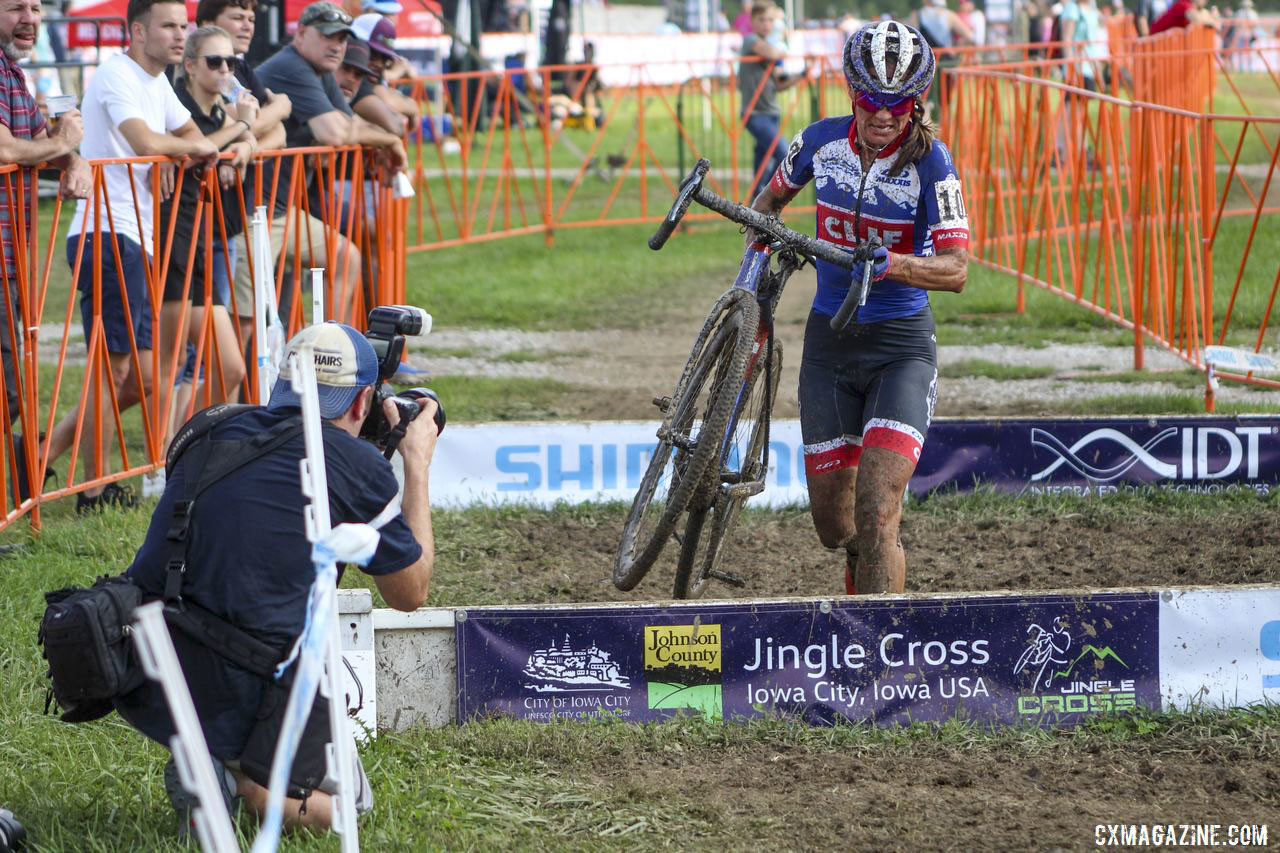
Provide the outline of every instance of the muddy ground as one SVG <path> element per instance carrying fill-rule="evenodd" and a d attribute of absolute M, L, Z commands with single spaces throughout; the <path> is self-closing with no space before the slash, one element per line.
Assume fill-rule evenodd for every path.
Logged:
<path fill-rule="evenodd" d="M 742 826 L 744 838 L 733 849 L 751 849 L 762 843 L 789 849 L 902 850 L 1093 850 L 1100 825 L 1123 824 L 1220 824 L 1224 841 L 1228 824 L 1268 824 L 1268 842 L 1280 820 L 1279 774 L 1275 768 L 1277 750 L 1265 744 L 1196 743 L 1175 739 L 1126 744 L 1098 741 L 1056 745 L 1041 749 L 991 745 L 968 747 L 931 744 L 826 753 L 767 746 L 750 755 L 665 756 L 657 762 L 640 761 L 617 768 L 613 780 L 642 794 L 669 787 L 677 774 L 682 789 L 706 791 L 705 809 L 727 824 Z"/>
<path fill-rule="evenodd" d="M 913 738 L 826 749 L 789 746 L 785 738 L 725 749 L 657 749 L 569 761 L 563 772 L 624 802 L 666 802 L 697 815 L 704 837 L 666 840 L 683 849 L 1014 850 L 1093 850 L 1098 825 L 1137 823 L 1226 824 L 1267 824 L 1272 835 L 1280 830 L 1280 729 L 1274 715 L 1269 721 L 1244 722 L 1238 734 L 1210 735 L 1195 727 L 1136 739 L 1102 733 L 1074 739 L 993 739 L 983 734 Z M 1002 518 L 998 512 L 952 512 L 936 504 L 908 508 L 903 527 L 910 591 L 1022 590 L 1153 585 L 1268 583 L 1280 580 L 1280 531 L 1274 503 L 1258 501 L 1212 510 L 1143 511 L 1131 516 L 1067 503 L 1031 517 Z M 668 596 L 674 572 L 674 547 L 631 594 L 616 591 L 608 577 L 624 509 L 610 507 L 505 517 L 493 545 L 464 552 L 450 546 L 455 516 L 442 516 L 438 535 L 440 592 L 447 603 L 552 602 L 654 599 Z M 806 509 L 747 513 L 735 534 L 726 563 L 745 574 L 747 589 L 714 585 L 708 597 L 840 594 L 843 564 L 817 544 Z"/>
<path fill-rule="evenodd" d="M 1280 582 L 1280 527 L 1274 502 L 1237 502 L 1220 513 L 1150 512 L 1133 517 L 1071 504 L 1032 517 L 1002 518 L 996 513 L 956 515 L 923 505 L 906 509 L 901 534 L 908 561 L 907 591 L 976 591 Z M 524 512 L 502 520 L 500 533 L 487 546 L 451 532 L 452 517 L 442 517 L 437 525 L 438 588 L 447 604 L 531 603 L 669 598 L 674 572 L 676 546 L 672 543 L 639 587 L 628 594 L 616 590 L 609 576 L 624 515 L 623 508 L 608 507 L 547 515 Z M 723 598 L 843 593 L 843 557 L 824 550 L 817 541 L 807 509 L 747 513 L 731 536 L 724 563 L 748 582 L 742 590 L 713 581 L 704 597 Z"/>

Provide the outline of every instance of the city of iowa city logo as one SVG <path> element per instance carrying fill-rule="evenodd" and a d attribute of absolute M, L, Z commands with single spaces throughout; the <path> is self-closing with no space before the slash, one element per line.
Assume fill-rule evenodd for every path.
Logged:
<path fill-rule="evenodd" d="M 710 718 L 719 719 L 723 716 L 721 625 L 694 624 L 667 626 L 646 626 L 644 633 L 644 662 L 649 708 L 653 710 L 678 709 L 695 710 Z"/>

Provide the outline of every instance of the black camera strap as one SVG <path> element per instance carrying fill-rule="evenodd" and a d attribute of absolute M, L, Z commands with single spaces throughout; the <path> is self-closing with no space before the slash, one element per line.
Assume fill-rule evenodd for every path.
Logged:
<path fill-rule="evenodd" d="M 271 679 L 284 654 L 203 607 L 182 597 L 182 587 L 186 569 L 190 527 L 197 498 L 212 485 L 302 434 L 301 416 L 292 417 L 259 434 L 246 439 L 213 441 L 209 434 L 214 426 L 253 407 L 237 406 L 204 411 L 195 416 L 179 434 L 167 460 L 170 472 L 180 456 L 184 458 L 184 485 L 182 497 L 174 502 L 172 520 L 166 535 L 169 551 L 164 590 L 166 622 L 236 664 L 262 677 Z"/>

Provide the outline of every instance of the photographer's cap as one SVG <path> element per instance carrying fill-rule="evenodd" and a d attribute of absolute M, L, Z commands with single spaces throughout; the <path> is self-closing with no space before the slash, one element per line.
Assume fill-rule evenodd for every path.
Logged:
<path fill-rule="evenodd" d="M 303 344 L 310 343 L 313 352 L 321 418 L 334 418 L 343 414 L 352 404 L 360 390 L 375 383 L 379 374 L 378 358 L 370 342 L 358 330 L 346 325 L 330 321 L 303 329 L 290 340 L 268 403 L 268 409 L 301 408 L 301 400 L 292 387 L 289 359 Z"/>

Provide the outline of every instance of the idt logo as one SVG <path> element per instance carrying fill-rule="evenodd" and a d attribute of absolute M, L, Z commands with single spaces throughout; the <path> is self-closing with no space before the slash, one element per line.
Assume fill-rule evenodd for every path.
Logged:
<path fill-rule="evenodd" d="M 1268 660 L 1280 662 L 1280 621 L 1271 621 L 1264 624 L 1261 629 L 1259 639 L 1259 645 L 1261 653 Z M 1280 689 L 1280 674 L 1263 674 L 1263 688 Z"/>

